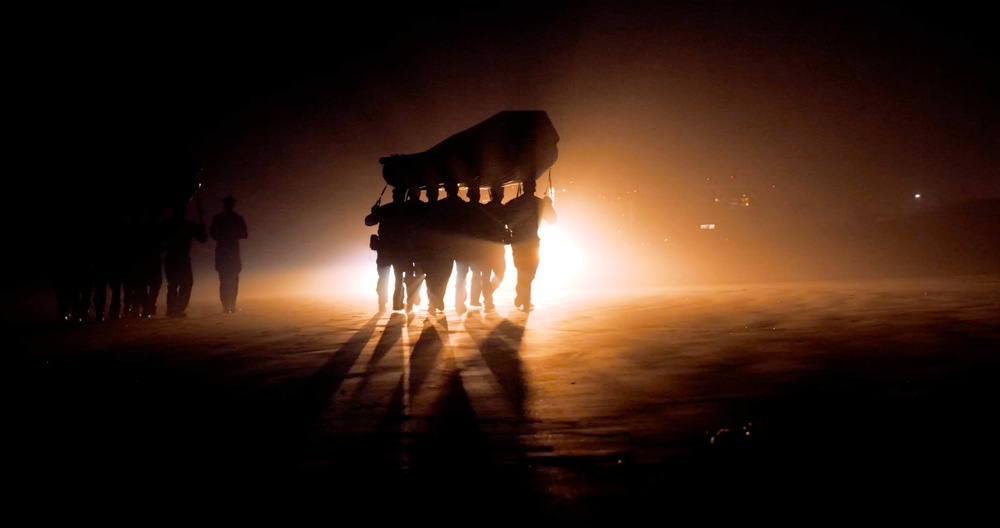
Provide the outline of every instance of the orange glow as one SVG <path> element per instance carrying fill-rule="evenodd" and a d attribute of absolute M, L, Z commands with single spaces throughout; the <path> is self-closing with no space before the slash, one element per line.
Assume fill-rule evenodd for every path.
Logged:
<path fill-rule="evenodd" d="M 532 300 L 535 305 L 543 304 L 563 297 L 567 291 L 571 291 L 580 287 L 580 283 L 591 260 L 577 241 L 575 231 L 567 225 L 556 224 L 552 225 L 543 223 L 539 230 L 541 240 L 539 253 L 540 259 L 535 279 L 532 285 Z M 517 273 L 508 247 L 507 257 L 508 273 L 500 289 L 513 298 Z"/>
<path fill-rule="evenodd" d="M 241 274 L 239 299 L 251 299 L 289 296 L 294 297 L 315 297 L 341 301 L 358 302 L 370 300 L 373 307 L 376 302 L 375 286 L 377 278 L 377 272 L 373 261 L 370 266 L 359 264 L 334 264 L 327 267 L 308 268 Z M 217 298 L 217 293 L 213 290 L 207 294 Z"/>
<path fill-rule="evenodd" d="M 291 272 L 284 272 L 277 276 L 270 276 L 265 280 L 255 280 L 256 284 L 261 290 L 306 295 L 318 295 L 333 300 L 343 299 L 352 302 L 368 303 L 374 308 L 377 302 L 375 289 L 377 278 L 374 252 L 370 259 L 356 258 L 349 262 L 332 263 L 329 267 Z M 586 254 L 577 237 L 582 231 L 579 226 L 559 223 L 553 225 L 543 223 L 538 232 L 541 239 L 540 262 L 533 285 L 533 304 L 550 302 L 564 297 L 567 293 L 580 289 L 592 263 L 601 261 L 593 255 Z M 507 266 L 504 279 L 495 295 L 497 307 L 512 306 L 517 276 L 509 246 L 505 249 Z M 445 296 L 447 310 L 454 309 L 455 278 L 453 274 Z M 422 290 L 423 303 L 418 309 L 426 309 L 426 293 Z M 389 288 L 391 293 L 394 284 L 390 278 Z"/>

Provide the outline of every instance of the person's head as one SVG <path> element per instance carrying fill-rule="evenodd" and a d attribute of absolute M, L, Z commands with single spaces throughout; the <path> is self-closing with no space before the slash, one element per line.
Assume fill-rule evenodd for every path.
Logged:
<path fill-rule="evenodd" d="M 536 190 L 536 182 L 534 178 L 528 177 L 523 182 L 523 190 L 525 194 L 534 194 Z"/>
<path fill-rule="evenodd" d="M 393 202 L 400 202 L 404 201 L 408 190 L 404 187 L 394 187 L 392 190 L 391 196 Z"/>
<path fill-rule="evenodd" d="M 407 199 L 414 201 L 419 201 L 421 194 L 421 190 L 419 186 L 411 186 L 407 191 Z"/>
<path fill-rule="evenodd" d="M 501 203 L 504 197 L 504 185 L 492 185 L 489 190 L 490 197 L 490 201 L 498 203 Z"/>
<path fill-rule="evenodd" d="M 481 199 L 481 191 L 478 185 L 473 184 L 467 188 L 466 193 L 468 198 L 470 202 L 475 203 L 479 203 Z"/>
<path fill-rule="evenodd" d="M 427 196 L 427 202 L 436 202 L 439 197 L 439 186 L 435 185 L 428 185 L 425 191 Z"/>
<path fill-rule="evenodd" d="M 458 182 L 454 181 L 446 181 L 444 184 L 444 189 L 447 197 L 457 197 L 459 190 L 459 186 Z"/>
<path fill-rule="evenodd" d="M 235 203 L 235 199 L 230 195 L 228 195 L 221 200 L 224 209 L 228 211 L 234 210 Z"/>

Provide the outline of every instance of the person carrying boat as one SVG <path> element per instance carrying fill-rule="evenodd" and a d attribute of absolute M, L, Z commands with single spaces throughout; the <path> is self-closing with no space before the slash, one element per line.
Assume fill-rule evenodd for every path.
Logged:
<path fill-rule="evenodd" d="M 513 261 L 517 274 L 514 305 L 526 312 L 533 310 L 531 292 L 532 285 L 539 263 L 540 238 L 537 231 L 542 221 L 553 224 L 558 220 L 551 199 L 547 196 L 543 198 L 536 196 L 536 181 L 532 178 L 526 178 L 522 184 L 523 194 L 513 199 L 504 205 L 505 214 L 511 236 L 510 243 Z"/>
<path fill-rule="evenodd" d="M 385 311 L 388 300 L 388 285 L 390 272 L 394 279 L 394 285 L 392 299 L 392 310 L 401 312 L 404 308 L 404 271 L 413 267 L 411 259 L 408 263 L 407 242 L 405 235 L 407 218 L 404 213 L 404 200 L 408 189 L 401 187 L 394 187 L 391 193 L 391 201 L 385 204 L 377 204 L 372 207 L 370 214 L 365 217 L 365 225 L 370 226 L 378 225 L 378 234 L 372 238 L 372 249 L 376 251 L 377 282 L 376 287 L 380 312 Z"/>

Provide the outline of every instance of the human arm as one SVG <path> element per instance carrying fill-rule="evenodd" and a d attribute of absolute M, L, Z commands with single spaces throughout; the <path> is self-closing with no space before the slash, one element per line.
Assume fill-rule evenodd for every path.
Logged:
<path fill-rule="evenodd" d="M 237 223 L 237 238 L 244 239 L 248 238 L 248 231 L 246 223 L 242 216 L 237 215 L 238 222 Z"/>
<path fill-rule="evenodd" d="M 557 221 L 557 215 L 552 201 L 550 197 L 547 196 L 542 199 L 541 206 L 541 215 L 543 220 L 550 224 L 555 224 Z"/>
<path fill-rule="evenodd" d="M 372 207 L 370 214 L 365 217 L 365 226 L 373 226 L 379 223 L 379 206 L 376 205 Z"/>
<path fill-rule="evenodd" d="M 210 237 L 214 240 L 219 240 L 220 238 L 219 215 L 214 216 L 208 232 Z"/>
<path fill-rule="evenodd" d="M 196 240 L 201 243 L 205 243 L 208 239 L 208 235 L 206 227 L 203 222 L 199 222 L 194 224 L 194 229 L 193 229 L 195 241 Z"/>

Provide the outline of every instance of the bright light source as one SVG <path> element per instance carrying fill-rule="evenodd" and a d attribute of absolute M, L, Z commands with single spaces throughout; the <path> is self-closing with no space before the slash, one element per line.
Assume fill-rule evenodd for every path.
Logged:
<path fill-rule="evenodd" d="M 538 230 L 541 240 L 539 252 L 540 256 L 539 268 L 535 279 L 540 281 L 539 292 L 544 291 L 548 285 L 557 286 L 564 286 L 576 280 L 581 275 L 587 261 L 575 239 L 573 233 L 568 229 L 568 225 L 552 224 L 543 223 Z M 509 269 L 513 269 L 512 262 Z"/>

